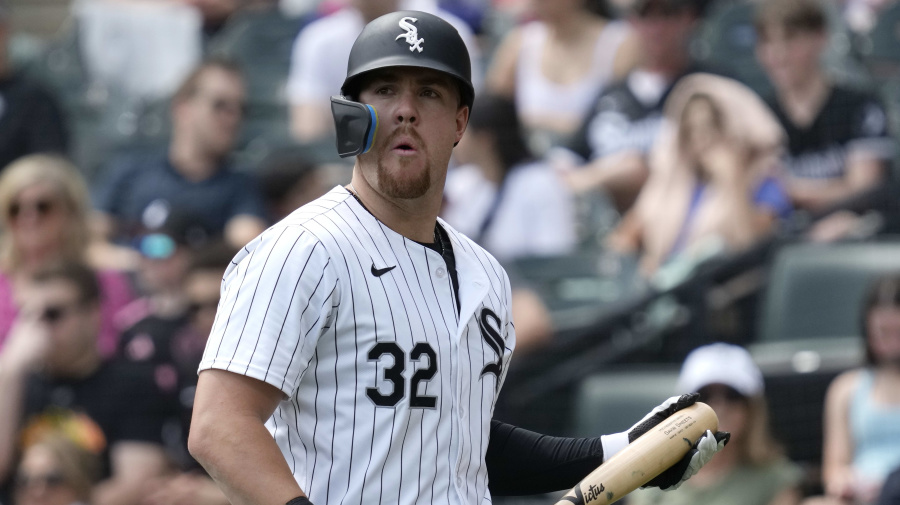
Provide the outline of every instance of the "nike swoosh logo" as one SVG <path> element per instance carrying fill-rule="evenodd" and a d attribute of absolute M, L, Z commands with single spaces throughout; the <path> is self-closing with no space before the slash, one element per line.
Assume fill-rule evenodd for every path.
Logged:
<path fill-rule="evenodd" d="M 371 272 L 373 276 L 378 277 L 379 277 L 396 268 L 396 265 L 380 269 L 377 269 L 373 263 L 371 267 Z"/>

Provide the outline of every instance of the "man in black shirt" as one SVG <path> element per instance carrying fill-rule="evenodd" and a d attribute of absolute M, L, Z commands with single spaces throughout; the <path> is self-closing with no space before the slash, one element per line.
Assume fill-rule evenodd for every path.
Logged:
<path fill-rule="evenodd" d="M 97 351 L 96 340 L 100 320 L 99 289 L 94 272 L 80 265 L 68 264 L 38 274 L 24 291 L 21 311 L 0 357 L 0 451 L 0 483 L 9 478 L 17 446 L 37 439 L 48 430 L 61 429 L 76 436 L 82 445 L 102 455 L 107 462 L 106 477 L 94 490 L 92 503 L 96 505 L 137 503 L 149 478 L 167 471 L 168 461 L 161 442 L 163 427 L 170 405 L 160 393 L 149 369 L 133 364 L 104 362 Z"/>
<path fill-rule="evenodd" d="M 775 88 L 775 94 L 767 100 L 788 134 L 788 151 L 785 161 L 788 192 L 797 208 L 820 212 L 875 187 L 884 180 L 888 163 L 894 154 L 894 144 L 887 131 L 887 117 L 884 107 L 873 94 L 853 89 L 832 81 L 822 67 L 821 58 L 828 41 L 827 14 L 816 0 L 798 0 L 794 1 L 766 0 L 758 7 L 756 23 L 758 35 L 757 56 Z"/>

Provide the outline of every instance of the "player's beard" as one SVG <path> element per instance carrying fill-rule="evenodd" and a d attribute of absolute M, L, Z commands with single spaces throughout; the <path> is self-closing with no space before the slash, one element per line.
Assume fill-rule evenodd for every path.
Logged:
<path fill-rule="evenodd" d="M 422 151 L 421 153 L 425 158 L 424 165 L 418 174 L 411 175 L 407 173 L 410 165 L 419 161 L 407 158 L 397 158 L 397 172 L 393 173 L 389 170 L 385 158 L 387 154 L 386 149 L 379 157 L 377 161 L 377 178 L 379 187 L 386 196 L 399 199 L 414 199 L 425 195 L 431 186 L 432 163 L 424 149 L 424 144 L 416 133 L 413 131 L 408 133 L 417 140 L 417 144 Z M 392 135 L 385 144 L 390 145 L 396 135 Z"/>

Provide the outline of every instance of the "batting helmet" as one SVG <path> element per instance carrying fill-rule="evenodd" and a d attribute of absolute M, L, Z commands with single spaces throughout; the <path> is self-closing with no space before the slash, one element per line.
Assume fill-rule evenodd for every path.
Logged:
<path fill-rule="evenodd" d="M 347 75 L 340 91 L 347 97 L 357 97 L 358 83 L 363 75 L 374 70 L 390 67 L 418 67 L 436 70 L 452 76 L 459 82 L 462 103 L 471 108 L 474 97 L 474 91 L 471 79 L 471 61 L 466 46 L 456 29 L 446 21 L 437 16 L 419 11 L 396 11 L 382 16 L 370 22 L 362 31 L 352 46 L 348 62 Z"/>
<path fill-rule="evenodd" d="M 331 97 L 331 106 L 336 128 L 338 154 L 342 157 L 358 155 L 367 152 L 373 144 L 378 122 L 377 112 L 372 106 L 356 102 L 363 77 L 374 70 L 393 67 L 414 67 L 431 69 L 450 75 L 459 85 L 461 103 L 471 109 L 474 98 L 474 90 L 471 80 L 471 61 L 466 46 L 456 29 L 446 21 L 434 15 L 417 11 L 398 11 L 381 16 L 366 25 L 352 46 L 348 62 L 347 75 L 341 88 L 342 97 Z"/>

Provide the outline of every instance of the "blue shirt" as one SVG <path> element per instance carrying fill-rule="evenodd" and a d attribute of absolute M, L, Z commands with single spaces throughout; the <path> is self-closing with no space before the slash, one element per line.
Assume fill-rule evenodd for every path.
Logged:
<path fill-rule="evenodd" d="M 238 215 L 251 215 L 266 220 L 265 206 L 255 180 L 250 175 L 232 170 L 228 165 L 224 165 L 209 178 L 199 181 L 188 180 L 177 171 L 165 155 L 158 154 L 147 156 L 133 156 L 115 161 L 102 182 L 95 188 L 94 203 L 96 208 L 115 217 L 122 225 L 120 238 L 130 237 L 140 232 L 145 214 L 161 209 L 177 208 L 196 216 L 203 221 L 202 225 L 210 232 L 221 235 L 228 220 Z"/>

